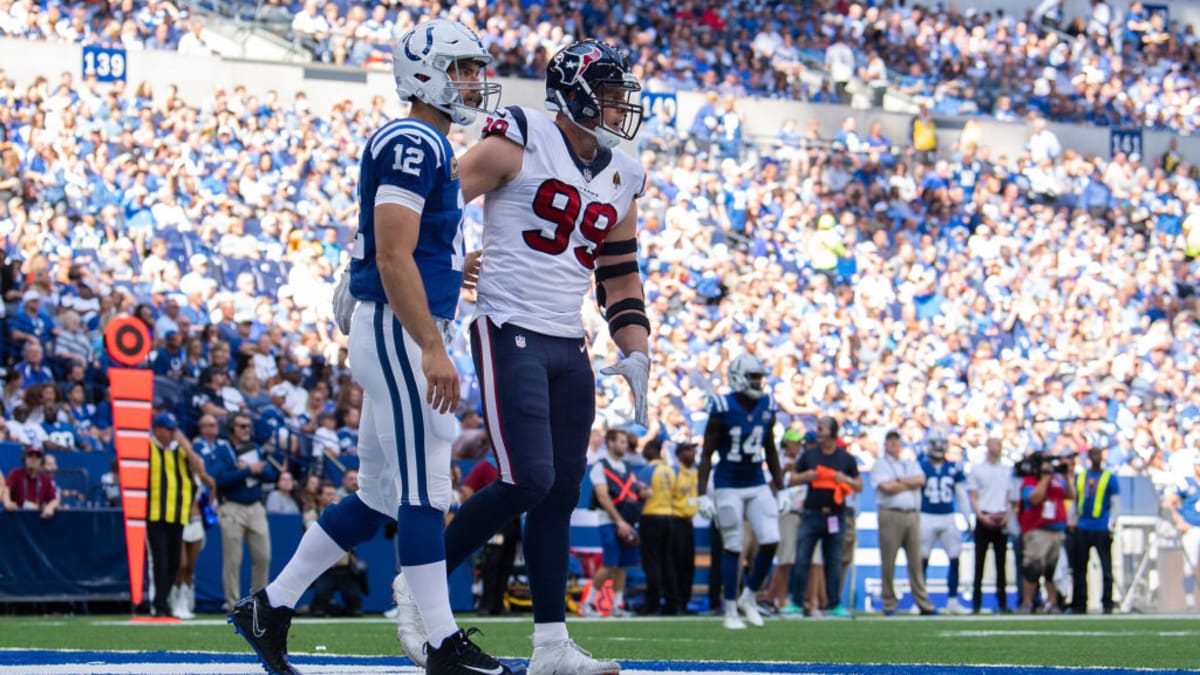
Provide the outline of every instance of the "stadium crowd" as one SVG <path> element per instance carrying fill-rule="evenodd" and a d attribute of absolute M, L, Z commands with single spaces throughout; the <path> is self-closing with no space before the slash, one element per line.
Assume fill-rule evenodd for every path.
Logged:
<path fill-rule="evenodd" d="M 1194 27 L 1171 19 L 1157 8 L 1134 1 L 1127 11 L 1116 11 L 1102 0 L 1094 0 L 1087 15 L 1067 17 L 1056 11 L 1020 16 L 948 7 L 836 1 L 766 5 L 751 3 L 662 5 L 643 1 L 570 3 L 553 0 L 541 3 L 459 1 L 445 13 L 475 29 L 495 56 L 498 75 L 541 78 L 550 55 L 582 35 L 604 38 L 634 53 L 639 75 L 650 91 L 713 89 L 725 94 L 850 103 L 847 85 L 854 80 L 881 91 L 885 87 L 930 104 L 938 115 L 983 114 L 1010 121 L 1035 112 L 1054 120 L 1109 126 L 1138 126 L 1192 133 L 1200 126 L 1200 95 L 1197 82 L 1200 44 Z M 146 49 L 208 53 L 203 20 L 189 16 L 188 4 L 157 0 L 105 4 L 11 1 L 0 3 L 0 35 Z M 430 11 L 429 3 L 410 0 L 390 5 L 311 0 L 271 1 L 263 7 L 291 14 L 290 36 L 324 62 L 349 65 L 387 65 L 393 39 Z M 801 78 L 807 67 L 824 71 L 825 86 Z"/>

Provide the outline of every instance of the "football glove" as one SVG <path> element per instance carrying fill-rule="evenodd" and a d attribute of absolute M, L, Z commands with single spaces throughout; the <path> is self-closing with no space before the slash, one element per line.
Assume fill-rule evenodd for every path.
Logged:
<path fill-rule="evenodd" d="M 715 514 L 715 507 L 711 496 L 707 495 L 702 495 L 698 497 L 698 512 L 704 519 L 712 520 Z"/>
<path fill-rule="evenodd" d="M 776 492 L 775 495 L 777 500 L 778 512 L 781 514 L 787 513 L 791 507 L 791 501 L 788 489 L 783 489 Z"/>
<path fill-rule="evenodd" d="M 333 291 L 332 300 L 333 315 L 336 323 L 341 332 L 348 336 L 350 331 L 352 318 L 356 302 L 349 289 L 350 275 L 349 268 L 345 267 L 341 272 Z"/>
<path fill-rule="evenodd" d="M 635 422 L 644 427 L 648 427 L 647 393 L 650 362 L 648 355 L 642 352 L 633 352 L 616 364 L 605 368 L 600 371 L 603 375 L 622 375 L 628 383 L 633 394 Z"/>

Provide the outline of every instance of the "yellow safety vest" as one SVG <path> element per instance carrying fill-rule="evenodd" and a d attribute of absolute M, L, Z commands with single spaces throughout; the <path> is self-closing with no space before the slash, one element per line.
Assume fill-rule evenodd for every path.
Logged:
<path fill-rule="evenodd" d="M 643 516 L 672 516 L 672 488 L 675 476 L 673 471 L 661 460 L 655 460 L 649 464 L 655 467 L 651 479 L 651 496 L 644 502 L 642 512 Z"/>
<path fill-rule="evenodd" d="M 672 509 L 674 517 L 691 518 L 698 512 L 697 488 L 698 482 L 698 469 L 694 467 L 689 467 L 678 466 L 672 492 Z"/>
<path fill-rule="evenodd" d="M 1108 470 L 1104 470 L 1101 474 L 1094 499 L 1091 519 L 1098 519 L 1101 517 L 1105 503 L 1107 488 L 1111 478 L 1111 474 Z M 1087 470 L 1077 475 L 1077 512 L 1081 517 L 1085 499 L 1085 485 Z"/>
<path fill-rule="evenodd" d="M 937 146 L 936 131 L 936 125 L 932 120 L 927 121 L 920 117 L 918 117 L 914 120 L 912 129 L 913 141 L 913 147 L 918 150 L 925 151 L 931 151 L 935 150 Z"/>
<path fill-rule="evenodd" d="M 152 438 L 150 446 L 149 488 L 147 498 L 149 505 L 149 513 L 148 522 L 161 522 L 185 525 L 189 522 L 194 486 L 186 451 L 181 445 L 171 448 L 162 449 Z"/>

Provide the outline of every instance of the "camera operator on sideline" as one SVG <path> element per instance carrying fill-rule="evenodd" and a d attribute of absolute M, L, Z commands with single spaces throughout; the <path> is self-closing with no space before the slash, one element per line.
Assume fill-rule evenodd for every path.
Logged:
<path fill-rule="evenodd" d="M 1075 499 L 1075 488 L 1069 477 L 1072 459 L 1049 456 L 1036 452 L 1025 458 L 1016 468 L 1017 475 L 1022 478 L 1018 516 L 1022 540 L 1022 589 L 1020 613 L 1029 615 L 1033 610 L 1032 604 L 1040 581 L 1044 576 L 1046 588 L 1046 611 L 1054 614 L 1061 611 L 1056 602 L 1058 595 L 1052 579 L 1063 544 L 1067 522 L 1067 502 Z"/>

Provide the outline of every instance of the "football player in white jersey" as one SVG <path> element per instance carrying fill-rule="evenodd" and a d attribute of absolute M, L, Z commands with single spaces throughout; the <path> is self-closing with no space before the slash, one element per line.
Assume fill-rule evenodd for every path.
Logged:
<path fill-rule="evenodd" d="M 485 194 L 482 260 L 478 278 L 478 312 L 471 329 L 473 355 L 481 384 L 487 425 L 501 478 L 463 504 L 446 533 L 447 563 L 452 569 L 516 515 L 527 513 L 523 551 L 529 571 L 534 617 L 534 651 L 527 671 L 532 675 L 601 675 L 620 672 L 619 663 L 594 659 L 571 641 L 564 623 L 571 513 L 578 502 L 594 410 L 594 381 L 580 309 L 595 275 L 599 305 L 606 308 L 609 333 L 625 357 L 602 373 L 624 375 L 633 392 L 636 421 L 645 425 L 649 326 L 637 261 L 637 198 L 642 194 L 646 175 L 638 162 L 615 145 L 633 138 L 641 122 L 640 87 L 625 56 L 609 45 L 587 39 L 564 49 L 551 58 L 547 73 L 547 108 L 556 113 L 553 120 L 534 110 L 517 107 L 504 108 L 485 123 L 482 140 L 463 156 L 459 166 L 466 200 Z M 401 580 L 397 587 L 400 615 L 399 636 L 407 654 L 419 663 L 422 634 Z M 616 523 L 619 536 L 631 529 L 628 523 Z"/>
<path fill-rule="evenodd" d="M 353 547 L 371 538 L 388 519 L 398 520 L 400 564 L 417 589 L 415 603 L 429 629 L 425 672 L 447 675 L 504 674 L 512 671 L 482 651 L 456 623 L 450 607 L 444 551 L 443 517 L 451 502 L 450 444 L 458 430 L 451 414 L 459 399 L 459 376 L 447 353 L 446 341 L 459 299 L 466 257 L 462 242 L 463 198 L 453 149 L 446 137 L 452 123 L 469 124 L 478 112 L 492 110 L 487 101 L 500 87 L 486 82 L 484 70 L 491 58 L 472 31 L 454 21 L 436 19 L 419 24 L 400 37 L 393 51 L 395 78 L 400 99 L 411 102 L 410 117 L 390 121 L 375 132 L 364 147 L 360 175 L 360 219 L 351 264 L 335 292 L 335 315 L 341 329 L 349 334 L 352 374 L 365 390 L 359 440 L 359 491 L 325 510 L 314 527 L 308 529 L 292 559 L 274 582 L 238 603 L 229 616 L 271 673 L 294 673 L 287 659 L 287 633 L 295 603 L 317 577 Z"/>

